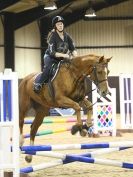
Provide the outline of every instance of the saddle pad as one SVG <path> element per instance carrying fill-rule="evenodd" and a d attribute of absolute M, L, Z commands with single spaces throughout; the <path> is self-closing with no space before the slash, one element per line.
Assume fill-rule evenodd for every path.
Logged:
<path fill-rule="evenodd" d="M 58 65 L 54 65 L 52 69 L 52 73 L 51 71 L 50 76 L 51 78 L 50 79 L 52 82 L 55 78 L 59 70 L 61 62 L 59 62 Z"/>
<path fill-rule="evenodd" d="M 49 78 L 47 78 L 47 81 L 53 81 L 55 78 L 59 70 L 60 65 L 60 61 L 58 64 L 59 65 L 53 65 L 55 66 L 51 67 L 51 72 L 50 70 Z M 40 73 L 38 73 L 35 78 L 34 83 L 38 83 L 40 79 L 42 72 Z M 46 81 L 45 84 L 47 84 Z"/>

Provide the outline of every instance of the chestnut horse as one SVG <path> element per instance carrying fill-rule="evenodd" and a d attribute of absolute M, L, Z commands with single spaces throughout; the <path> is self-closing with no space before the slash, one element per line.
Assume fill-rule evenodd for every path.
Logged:
<path fill-rule="evenodd" d="M 108 83 L 107 79 L 108 73 L 108 63 L 110 60 L 110 58 L 104 58 L 103 56 L 89 55 L 84 56 L 76 57 L 69 61 L 70 62 L 64 60 L 62 61 L 58 72 L 56 78 L 52 82 L 52 86 L 54 90 L 54 100 L 50 93 L 48 84 L 44 84 L 39 94 L 36 94 L 33 90 L 33 84 L 37 74 L 31 74 L 24 78 L 21 82 L 19 86 L 19 111 L 20 119 L 19 123 L 20 129 L 20 145 L 24 144 L 23 143 L 23 130 L 24 120 L 27 111 L 32 107 L 35 111 L 35 118 L 31 126 L 30 135 L 30 145 L 34 145 L 34 141 L 37 131 L 43 120 L 45 116 L 48 116 L 50 108 L 58 107 L 67 108 L 73 108 L 77 116 L 77 122 L 73 127 L 71 133 L 74 134 L 80 130 L 81 136 L 84 131 L 83 126 L 81 119 L 81 107 L 84 107 L 87 111 L 87 121 L 86 123 L 88 127 L 92 125 L 91 118 L 91 110 L 90 108 L 91 104 L 85 97 L 87 93 L 85 89 L 85 79 L 88 75 L 91 81 L 95 83 L 98 89 L 101 96 L 105 96 L 108 92 Z M 32 159 L 32 158 L 29 154 L 26 159 L 29 163 Z"/>

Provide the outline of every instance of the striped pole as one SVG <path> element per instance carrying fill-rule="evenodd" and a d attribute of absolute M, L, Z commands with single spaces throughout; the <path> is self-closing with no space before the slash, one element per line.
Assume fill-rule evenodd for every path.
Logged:
<path fill-rule="evenodd" d="M 87 157 L 88 155 L 89 154 L 73 155 L 66 155 L 62 154 L 62 157 L 60 154 L 61 159 L 59 159 L 50 163 L 43 163 L 35 166 L 25 167 L 27 168 L 22 168 L 20 169 L 20 173 L 27 173 L 34 172 L 40 170 L 41 170 L 52 167 L 60 165 L 65 164 L 71 163 L 77 161 L 87 163 L 91 163 L 104 165 L 113 166 L 124 168 L 133 169 L 133 164 L 131 163 L 117 161 L 113 160 L 109 160 L 96 158 Z"/>
<path fill-rule="evenodd" d="M 101 159 L 97 158 L 93 158 L 80 156 L 72 155 L 68 155 L 65 160 L 64 163 L 64 164 L 71 161 L 73 162 L 76 161 L 88 163 L 92 163 L 104 165 L 108 165 L 124 168 L 133 169 L 133 163 L 122 162 L 114 160 Z"/>
<path fill-rule="evenodd" d="M 133 147 L 133 141 L 126 141 L 124 142 L 114 142 L 104 143 L 100 143 L 84 144 L 71 144 L 55 145 L 49 145 L 33 146 L 25 146 L 21 147 L 21 151 L 44 151 L 65 150 L 80 149 L 90 149 L 103 148 L 107 148 L 122 147 Z"/>
<path fill-rule="evenodd" d="M 46 118 L 43 120 L 43 124 L 46 123 L 44 124 L 57 123 L 70 123 L 78 121 L 77 120 L 76 118 L 62 118 L 58 119 L 60 118 L 55 118 L 49 119 L 51 118 Z M 26 120 L 25 119 L 24 124 L 32 124 L 33 122 L 33 120 Z M 86 120 L 86 118 L 83 118 L 82 121 L 85 122 Z"/>
<path fill-rule="evenodd" d="M 63 163 L 63 160 L 59 159 L 58 160 L 47 163 L 43 163 L 38 165 L 26 167 L 27 168 L 22 168 L 20 169 L 20 173 L 23 173 L 21 174 L 25 173 L 29 173 L 34 172 L 40 170 L 46 169 L 47 168 L 54 167 L 60 165 L 64 164 Z"/>
<path fill-rule="evenodd" d="M 62 159 L 65 159 L 65 155 L 61 153 L 57 152 L 49 151 L 22 151 L 23 154 L 35 155 L 40 156 L 50 157 Z M 120 151 L 123 150 L 131 148 L 129 147 L 120 147 L 116 148 L 111 148 L 105 149 L 107 148 L 103 149 L 99 149 L 91 152 L 89 152 L 81 155 L 83 156 L 94 157 L 99 155 L 106 154 L 112 152 Z"/>
<path fill-rule="evenodd" d="M 67 128 L 62 128 L 54 130 L 47 130 L 41 131 L 36 134 L 36 136 L 41 136 L 50 134 L 59 133 L 67 131 L 70 131 L 71 129 L 71 127 Z M 24 134 L 24 138 L 30 138 L 30 134 L 26 134 L 25 136 Z"/>

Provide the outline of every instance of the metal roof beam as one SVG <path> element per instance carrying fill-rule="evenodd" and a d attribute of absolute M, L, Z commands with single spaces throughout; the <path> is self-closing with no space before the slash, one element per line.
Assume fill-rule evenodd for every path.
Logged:
<path fill-rule="evenodd" d="M 0 3 L 0 10 L 2 10 L 10 6 L 15 4 L 16 3 L 20 1 L 21 0 L 1 0 Z"/>
<path fill-rule="evenodd" d="M 95 10 L 96 11 L 109 7 L 114 6 L 112 5 L 117 5 L 117 4 L 125 2 L 130 0 L 104 0 L 104 2 L 95 2 L 93 5 L 93 7 Z"/>
<path fill-rule="evenodd" d="M 76 5 L 72 4 L 73 5 L 69 7 L 72 9 L 72 13 L 66 14 L 66 26 L 67 26 L 73 23 L 82 19 L 85 19 L 84 14 L 88 7 L 85 1 L 83 2 L 85 3 L 80 4 L 80 8 L 78 2 L 77 0 L 76 4 L 77 3 Z M 98 11 L 105 8 L 110 7 L 114 5 L 121 4 L 119 3 L 125 2 L 130 0 L 104 0 L 103 2 L 99 1 L 99 2 L 95 1 L 93 2 L 92 0 L 93 4 L 92 4 L 94 9 L 96 10 L 94 11 Z M 99 18 L 97 17 L 96 17 L 91 20 L 94 20 L 95 18 Z M 65 10 L 64 12 L 64 17 L 65 15 Z M 90 20 L 90 19 L 91 18 L 87 19 Z M 49 13 L 48 15 L 50 15 Z M 67 13 L 67 10 L 66 11 Z"/>
<path fill-rule="evenodd" d="M 29 10 L 28 10 L 18 13 L 15 14 L 15 30 L 34 21 L 41 17 L 45 16 L 46 15 L 46 11 L 44 10 L 44 6 L 41 6 L 33 8 Z"/>
<path fill-rule="evenodd" d="M 88 0 L 81 1 L 81 0 L 72 1 L 68 0 L 64 1 L 63 1 L 60 0 L 55 2 L 58 3 L 58 9 L 51 12 L 45 11 L 42 6 L 37 7 L 23 12 L 19 13 L 16 14 L 15 23 L 16 21 L 15 28 L 16 29 L 17 29 L 38 19 L 40 19 L 44 18 L 44 20 L 49 20 L 55 16 L 57 15 L 61 15 L 65 17 L 68 21 L 68 23 L 67 24 L 75 22 L 81 19 L 84 19 L 84 14 L 88 7 Z M 100 2 L 94 1 L 92 5 L 95 10 L 96 11 L 121 3 L 130 0 L 106 0 L 102 1 L 98 1 Z M 68 4 L 65 4 L 66 3 Z M 65 6 L 62 6 L 63 5 Z"/>
<path fill-rule="evenodd" d="M 15 25 L 15 29 L 17 29 L 32 22 L 41 18 L 44 18 L 47 14 L 51 14 L 51 12 L 44 10 L 44 5 L 41 6 L 37 7 L 36 7 L 29 10 L 24 11 L 19 13 L 16 13 L 15 22 L 16 22 Z M 56 2 L 56 3 L 58 7 L 59 8 L 53 12 L 56 14 L 56 11 L 58 15 L 58 11 L 60 8 L 60 7 L 64 6 L 68 3 L 72 1 L 70 0 L 66 0 L 64 1 L 60 0 Z"/>

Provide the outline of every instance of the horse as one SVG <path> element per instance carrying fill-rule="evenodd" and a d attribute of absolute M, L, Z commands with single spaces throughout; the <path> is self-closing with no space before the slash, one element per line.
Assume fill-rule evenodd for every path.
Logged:
<path fill-rule="evenodd" d="M 44 84 L 39 94 L 35 93 L 33 89 L 33 84 L 36 77 L 38 73 L 32 73 L 27 76 L 20 82 L 19 89 L 19 117 L 20 139 L 20 145 L 22 146 L 24 142 L 23 131 L 24 119 L 29 109 L 32 108 L 35 110 L 35 117 L 33 122 L 31 126 L 30 135 L 30 145 L 34 145 L 35 136 L 40 125 L 41 125 L 44 118 L 49 115 L 49 109 L 57 107 L 60 108 L 73 108 L 77 117 L 77 121 L 72 128 L 71 132 L 73 135 L 79 131 L 83 137 L 85 130 L 81 118 L 81 107 L 84 107 L 87 111 L 87 119 L 86 123 L 87 127 L 92 126 L 91 116 L 92 110 L 92 104 L 86 97 L 87 93 L 85 83 L 86 78 L 89 76 L 90 80 L 96 84 L 98 90 L 100 95 L 104 96 L 109 93 L 108 86 L 108 75 L 109 71 L 108 68 L 108 64 L 111 58 L 105 58 L 104 56 L 100 56 L 92 54 L 88 54 L 90 55 L 79 56 L 72 59 L 68 61 L 64 59 L 61 62 L 59 70 L 56 76 L 52 82 L 52 87 L 54 91 L 54 99 L 50 93 L 48 84 Z M 31 162 L 32 158 L 32 155 L 26 155 L 26 162 Z"/>

